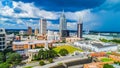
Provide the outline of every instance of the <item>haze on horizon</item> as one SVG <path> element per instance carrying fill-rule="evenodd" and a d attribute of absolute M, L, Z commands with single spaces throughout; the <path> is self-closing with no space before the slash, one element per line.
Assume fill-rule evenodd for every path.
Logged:
<path fill-rule="evenodd" d="M 39 19 L 42 17 L 46 18 L 48 21 L 47 20 L 48 25 L 47 28 L 50 29 L 59 29 L 59 18 L 62 11 L 63 9 L 65 12 L 65 13 L 67 20 L 67 28 L 70 30 L 75 30 L 77 29 L 76 24 L 78 20 L 79 16 L 81 16 L 83 20 L 84 28 L 84 30 L 90 30 L 107 31 L 119 31 L 120 33 L 120 0 L 84 0 L 48 0 L 0 0 L 0 28 L 13 29 L 27 29 L 27 26 L 31 26 L 32 28 L 37 27 L 38 27 Z"/>

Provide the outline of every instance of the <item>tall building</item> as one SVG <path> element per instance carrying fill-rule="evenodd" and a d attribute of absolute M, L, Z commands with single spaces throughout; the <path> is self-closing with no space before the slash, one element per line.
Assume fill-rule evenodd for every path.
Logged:
<path fill-rule="evenodd" d="M 67 25 L 66 18 L 64 12 L 65 11 L 63 11 L 60 17 L 60 22 L 59 20 L 60 24 L 59 28 L 60 36 L 62 37 L 66 37 L 67 33 L 66 35 L 67 31 L 66 33 L 67 29 Z"/>
<path fill-rule="evenodd" d="M 47 20 L 43 18 L 41 18 L 40 21 L 40 25 L 39 34 L 46 34 L 47 30 Z"/>
<path fill-rule="evenodd" d="M 38 30 L 39 29 L 35 28 L 34 33 L 36 35 L 38 35 Z"/>
<path fill-rule="evenodd" d="M 0 29 L 0 50 L 3 51 L 5 49 L 6 45 L 6 34 L 5 29 L 1 28 Z"/>
<path fill-rule="evenodd" d="M 81 18 L 80 18 L 77 25 L 77 37 L 82 38 L 82 34 L 83 24 Z"/>
<path fill-rule="evenodd" d="M 27 34 L 30 35 L 32 34 L 32 29 L 33 28 L 29 27 L 28 28 Z"/>

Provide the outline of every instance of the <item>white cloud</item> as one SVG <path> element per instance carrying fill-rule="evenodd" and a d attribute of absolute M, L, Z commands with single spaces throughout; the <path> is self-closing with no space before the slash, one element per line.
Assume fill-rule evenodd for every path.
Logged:
<path fill-rule="evenodd" d="M 50 29 L 59 29 L 59 24 L 54 24 L 50 21 L 47 21 L 47 28 Z"/>
<path fill-rule="evenodd" d="M 6 21 L 10 19 L 6 18 L 2 18 L 1 16 L 0 21 Z"/>
<path fill-rule="evenodd" d="M 46 11 L 44 10 L 40 10 L 39 8 L 35 7 L 33 3 L 24 3 L 20 1 L 18 2 L 12 1 L 13 3 L 13 8 L 7 7 L 9 6 L 4 6 L 0 5 L 0 9 L 1 7 L 0 11 L 1 9 L 0 14 L 4 16 L 17 17 L 15 18 L 25 17 L 23 18 L 27 17 L 30 18 L 28 17 L 38 18 L 43 17 L 49 19 L 57 19 L 58 18 L 56 14 L 53 12 Z M 19 8 L 21 11 L 21 13 L 15 13 L 14 9 L 16 8 Z M 0 1 L 0 3 L 1 3 L 1 2 Z"/>
<path fill-rule="evenodd" d="M 67 22 L 67 29 L 74 30 L 78 29 L 77 28 L 77 23 L 75 22 Z"/>
<path fill-rule="evenodd" d="M 22 20 L 18 19 L 17 22 L 17 24 L 23 24 L 24 22 Z"/>
<path fill-rule="evenodd" d="M 32 19 L 28 21 L 29 20 L 24 21 L 24 20 L 18 18 L 30 18 L 30 17 L 34 18 L 38 18 L 43 17 L 47 19 L 53 19 L 51 20 L 56 19 L 58 19 L 60 15 L 58 14 L 61 12 L 53 12 L 44 10 L 39 8 L 35 6 L 34 7 L 34 3 L 25 3 L 20 1 L 18 2 L 12 1 L 13 3 L 13 7 L 11 8 L 7 6 L 4 6 L 0 5 L 0 9 L 1 8 L 0 10 L 2 9 L 2 11 L 0 11 L 0 14 L 0 15 L 12 17 L 14 20 L 15 18 L 14 22 L 17 22 L 15 23 L 20 25 L 21 24 L 25 26 L 32 26 L 32 28 L 34 23 L 32 22 L 37 22 L 34 24 L 38 24 L 38 22 L 33 20 Z M 78 21 L 79 17 L 80 16 L 81 16 L 84 23 L 92 21 L 92 20 L 97 18 L 97 16 L 95 14 L 91 13 L 91 9 L 85 9 L 85 10 L 74 12 L 65 12 L 66 18 L 70 20 L 74 20 Z M 59 24 L 54 24 L 50 21 L 48 21 L 48 29 L 59 29 Z M 67 24 L 68 29 L 72 29 L 70 30 L 76 29 L 76 23 L 78 22 L 68 22 Z M 15 13 L 15 10 L 13 9 L 17 8 L 20 9 L 21 12 L 19 13 Z"/>
<path fill-rule="evenodd" d="M 14 13 L 13 9 L 7 6 L 5 6 L 0 9 L 0 14 L 4 16 L 13 16 L 13 11 Z"/>
<path fill-rule="evenodd" d="M 88 15 L 89 13 L 90 15 L 90 9 L 88 9 L 84 10 L 75 12 L 67 12 L 65 13 L 67 18 L 71 20 L 78 20 L 80 16 L 81 17 L 83 18 L 83 17 Z"/>
<path fill-rule="evenodd" d="M 67 29 L 70 30 L 76 30 L 77 29 L 77 25 L 76 22 L 67 22 Z M 48 21 L 47 24 L 47 28 L 50 29 L 59 29 L 59 24 L 54 24 L 50 21 Z"/>
<path fill-rule="evenodd" d="M 66 18 L 70 20 L 74 20 L 78 21 L 80 17 L 82 19 L 83 23 L 86 22 L 93 21 L 91 20 L 97 19 L 97 15 L 93 14 L 91 11 L 91 9 L 85 9 L 85 10 L 74 12 L 66 12 L 65 15 L 66 13 Z"/>

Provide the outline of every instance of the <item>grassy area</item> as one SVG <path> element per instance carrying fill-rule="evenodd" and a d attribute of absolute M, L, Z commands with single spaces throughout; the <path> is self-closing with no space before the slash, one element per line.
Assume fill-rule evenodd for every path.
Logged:
<path fill-rule="evenodd" d="M 54 50 L 58 53 L 60 50 L 64 48 L 64 49 L 68 50 L 69 53 L 73 53 L 74 51 L 78 51 L 82 52 L 83 50 L 80 49 L 69 45 L 61 45 L 63 46 L 58 46 L 53 49 Z"/>
<path fill-rule="evenodd" d="M 106 52 L 106 54 L 110 55 L 111 54 L 113 53 L 111 52 Z"/>
<path fill-rule="evenodd" d="M 28 67 L 23 67 L 26 68 L 32 68 L 32 66 L 26 66 Z"/>
<path fill-rule="evenodd" d="M 101 61 L 104 62 L 109 62 L 113 60 L 109 58 L 104 57 L 106 58 L 101 58 Z"/>

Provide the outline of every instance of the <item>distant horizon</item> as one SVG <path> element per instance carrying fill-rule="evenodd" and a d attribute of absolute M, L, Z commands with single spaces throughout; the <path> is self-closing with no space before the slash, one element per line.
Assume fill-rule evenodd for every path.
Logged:
<path fill-rule="evenodd" d="M 91 32 L 91 30 L 98 31 L 105 31 L 120 32 L 120 0 L 69 0 L 71 1 L 67 0 L 1 0 L 0 3 L 0 28 L 13 29 L 19 29 L 17 28 L 25 29 L 28 27 L 26 26 L 31 26 L 33 29 L 36 25 L 36 27 L 40 27 L 38 25 L 40 17 L 41 18 L 46 18 L 47 20 L 47 28 L 50 29 L 59 29 L 59 19 L 62 12 L 64 9 L 64 13 L 66 17 L 67 25 L 68 30 L 76 30 L 77 28 L 77 24 L 80 17 L 81 17 L 81 21 L 83 22 L 83 30 L 88 30 L 88 28 Z"/>
<path fill-rule="evenodd" d="M 120 33 L 120 31 L 99 31 L 95 30 L 91 30 L 88 32 L 92 32 L 103 33 Z M 27 32 L 27 29 L 4 29 L 7 30 L 20 30 L 18 31 L 22 30 L 26 30 Z M 46 30 L 58 31 L 60 30 L 51 29 L 48 29 Z M 70 31 L 77 32 L 77 30 L 68 30 Z M 32 29 L 33 31 L 35 30 L 33 29 Z M 84 30 L 83 30 L 84 32 L 86 31 Z"/>

